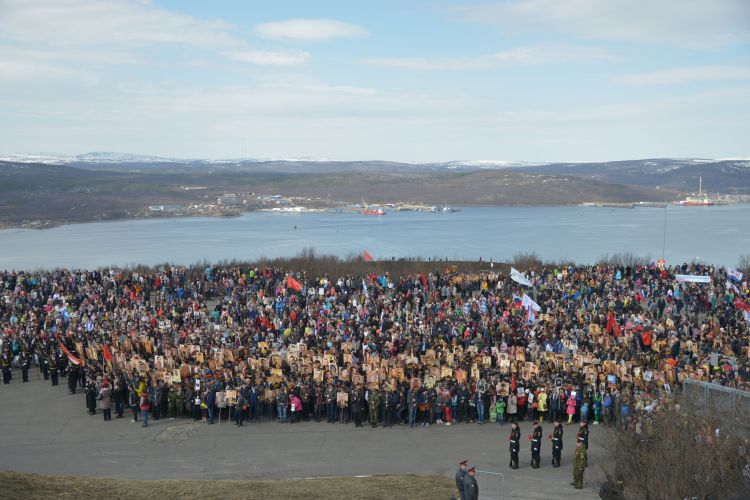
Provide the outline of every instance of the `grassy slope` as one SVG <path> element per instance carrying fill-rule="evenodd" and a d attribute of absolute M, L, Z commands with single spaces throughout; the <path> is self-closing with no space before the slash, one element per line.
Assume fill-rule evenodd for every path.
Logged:
<path fill-rule="evenodd" d="M 11 472 L 0 472 L 0 497 L 6 500 L 38 498 L 103 498 L 116 499 L 153 498 L 219 498 L 223 500 L 238 499 L 326 499 L 345 498 L 354 500 L 377 499 L 420 499 L 431 500 L 448 499 L 456 493 L 450 479 L 442 476 L 377 476 L 362 478 L 331 478 L 303 480 L 257 481 L 162 480 L 155 481 L 125 480 L 41 475 Z"/>

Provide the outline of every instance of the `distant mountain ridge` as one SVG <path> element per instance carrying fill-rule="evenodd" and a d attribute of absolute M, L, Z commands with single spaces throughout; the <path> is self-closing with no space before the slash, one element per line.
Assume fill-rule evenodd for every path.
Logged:
<path fill-rule="evenodd" d="M 750 195 L 750 160 L 654 159 L 591 163 L 548 163 L 538 164 L 498 161 L 452 161 L 440 163 L 413 163 L 378 161 L 336 161 L 321 159 L 296 159 L 186 160 L 113 153 L 90 153 L 73 156 L 31 155 L 20 161 L 7 161 L 15 155 L 0 156 L 0 226 L 17 226 L 31 223 L 49 225 L 71 222 L 152 216 L 148 207 L 152 205 L 213 205 L 222 193 L 295 196 L 302 205 L 314 199 L 316 204 L 359 203 L 364 199 L 371 203 L 449 204 L 453 206 L 502 205 L 568 205 L 589 202 L 625 204 L 640 201 L 674 201 L 698 189 L 698 180 L 702 179 L 704 192 Z"/>

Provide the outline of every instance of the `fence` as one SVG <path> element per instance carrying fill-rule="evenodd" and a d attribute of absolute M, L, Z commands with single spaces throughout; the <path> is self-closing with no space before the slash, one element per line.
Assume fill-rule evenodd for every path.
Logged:
<path fill-rule="evenodd" d="M 740 390 L 726 387 L 716 384 L 688 379 L 685 380 L 682 388 L 684 397 L 695 405 L 696 409 L 704 413 L 740 412 L 745 415 L 750 415 L 750 392 Z"/>
<path fill-rule="evenodd" d="M 503 473 L 481 470 L 476 470 L 475 475 L 479 488 L 479 500 L 504 500 L 504 477 Z"/>

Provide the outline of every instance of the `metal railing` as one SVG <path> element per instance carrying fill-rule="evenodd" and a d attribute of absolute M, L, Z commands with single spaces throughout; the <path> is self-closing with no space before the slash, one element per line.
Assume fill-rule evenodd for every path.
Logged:
<path fill-rule="evenodd" d="M 481 470 L 476 470 L 475 472 L 479 488 L 479 500 L 504 500 L 504 474 L 496 472 Z"/>
<path fill-rule="evenodd" d="M 683 382 L 682 392 L 685 398 L 695 405 L 695 408 L 704 413 L 712 412 L 713 413 L 734 412 L 739 411 L 745 414 L 750 414 L 750 392 L 727 387 L 717 384 L 688 379 Z"/>

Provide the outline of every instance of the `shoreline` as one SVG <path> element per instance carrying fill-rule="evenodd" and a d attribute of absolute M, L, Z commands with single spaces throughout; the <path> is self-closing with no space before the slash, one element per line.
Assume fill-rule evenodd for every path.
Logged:
<path fill-rule="evenodd" d="M 37 230 L 46 230 L 64 226 L 105 222 L 114 222 L 161 219 L 176 219 L 205 217 L 216 218 L 236 218 L 248 213 L 262 212 L 284 214 L 325 213 L 356 213 L 358 209 L 350 209 L 338 207 L 324 207 L 320 208 L 310 208 L 298 211 L 284 210 L 275 210 L 267 208 L 261 208 L 245 210 L 234 213 L 176 214 L 165 214 L 150 216 L 145 214 L 141 216 L 56 221 L 50 220 L 36 220 L 14 224 L 10 223 L 0 223 L 0 231 L 14 229 Z M 557 207 L 605 208 L 614 209 L 639 208 L 651 208 L 647 205 L 602 203 L 536 204 L 507 204 L 497 205 L 487 204 L 465 205 L 455 206 L 460 209 L 469 208 Z M 388 208 L 387 213 L 394 212 L 414 212 L 419 211 L 431 213 L 427 210 L 398 210 L 398 208 Z M 709 209 L 722 206 L 745 205 L 750 205 L 750 203 L 734 203 L 723 205 L 717 205 L 710 207 L 696 207 Z M 671 203 L 666 205 L 676 207 L 681 206 Z M 386 206 L 385 202 L 377 206 Z"/>

